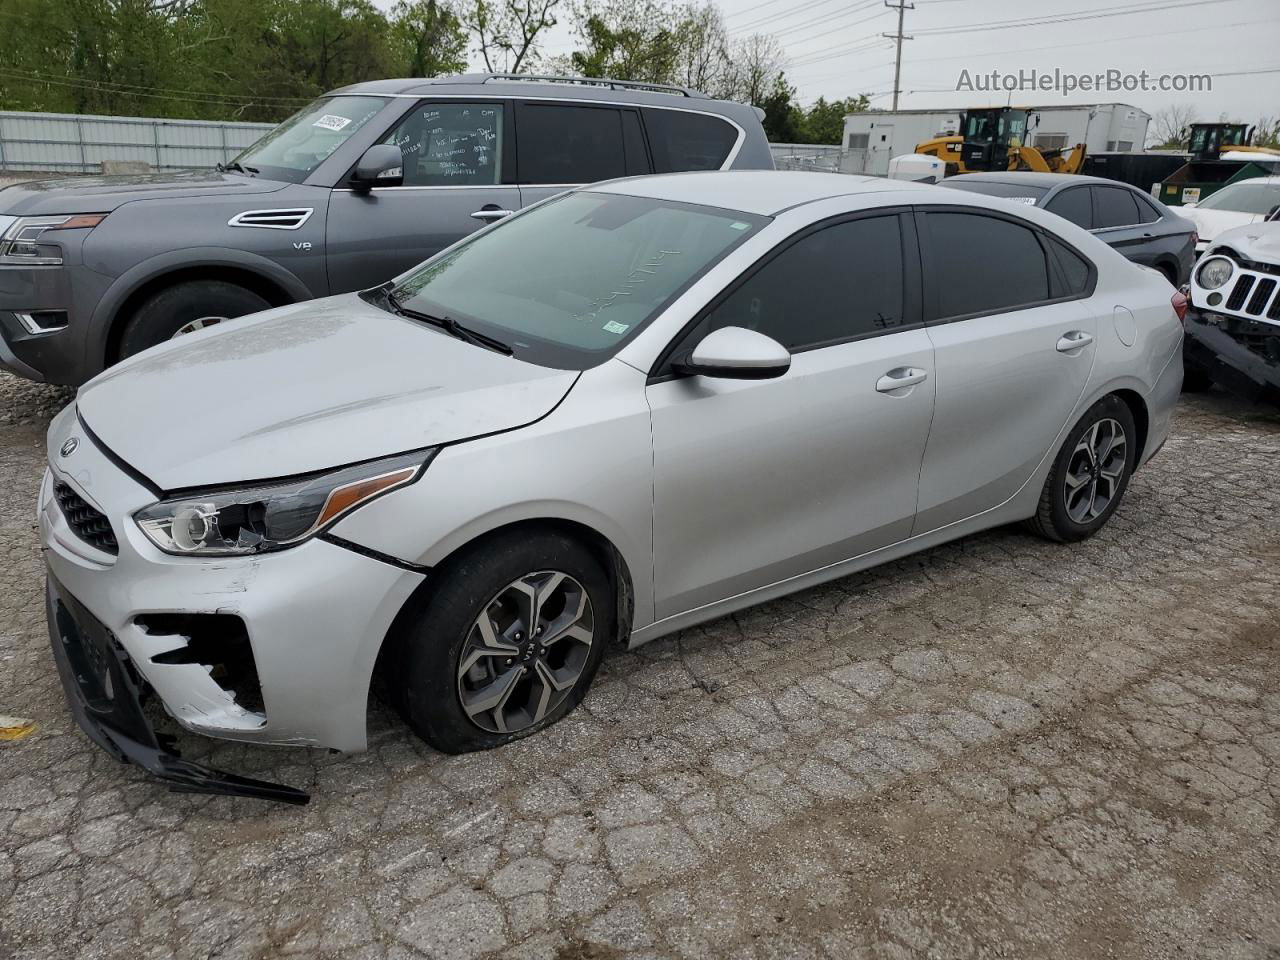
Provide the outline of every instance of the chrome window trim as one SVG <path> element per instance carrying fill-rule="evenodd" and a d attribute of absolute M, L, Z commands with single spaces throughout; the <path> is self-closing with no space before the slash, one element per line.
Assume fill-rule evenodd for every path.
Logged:
<path fill-rule="evenodd" d="M 278 230 L 297 230 L 309 221 L 314 212 L 314 208 L 308 207 L 292 207 L 290 208 L 273 208 L 242 211 L 228 220 L 227 225 L 231 227 L 239 227 Z M 258 215 L 272 215 L 276 216 L 295 215 L 301 213 L 301 217 L 296 224 L 272 224 L 266 223 L 244 222 L 243 218 Z"/>
<path fill-rule="evenodd" d="M 730 168 L 745 142 L 746 130 L 732 118 L 712 111 L 695 109 L 687 106 L 672 106 L 664 104 L 653 104 L 619 100 L 604 100 L 558 96 L 521 95 L 512 93 L 499 94 L 481 94 L 478 99 L 520 101 L 546 101 L 568 105 L 582 104 L 666 110 L 698 114 L 714 118 L 730 125 L 737 131 L 737 140 L 719 169 L 725 170 Z M 397 99 L 432 100 L 454 99 L 459 100 L 476 100 L 477 94 L 408 94 L 401 93 L 385 95 Z M 544 184 L 518 184 L 510 186 L 552 186 Z"/>

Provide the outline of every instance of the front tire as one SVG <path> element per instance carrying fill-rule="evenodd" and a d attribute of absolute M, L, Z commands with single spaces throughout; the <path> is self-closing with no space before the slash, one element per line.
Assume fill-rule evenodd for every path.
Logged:
<path fill-rule="evenodd" d="M 1067 436 L 1045 481 L 1036 515 L 1027 522 L 1029 529 L 1041 536 L 1057 542 L 1076 542 L 1090 537 L 1103 527 L 1121 502 L 1138 456 L 1136 427 L 1129 407 L 1116 396 L 1107 396 L 1091 407 Z"/>
<path fill-rule="evenodd" d="M 486 540 L 450 561 L 438 576 L 429 595 L 400 638 L 397 684 L 402 684 L 401 711 L 414 732 L 443 753 L 459 753 L 492 748 L 526 736 L 553 724 L 579 705 L 598 668 L 613 628 L 615 601 L 608 577 L 590 550 L 566 535 L 548 532 L 505 535 Z"/>
<path fill-rule="evenodd" d="M 236 284 L 219 280 L 198 280 L 178 283 L 151 296 L 138 308 L 128 322 L 120 341 L 119 358 L 124 359 L 174 337 L 185 329 L 194 329 L 211 319 L 215 322 L 239 317 L 269 309 L 272 305 L 261 296 Z"/>

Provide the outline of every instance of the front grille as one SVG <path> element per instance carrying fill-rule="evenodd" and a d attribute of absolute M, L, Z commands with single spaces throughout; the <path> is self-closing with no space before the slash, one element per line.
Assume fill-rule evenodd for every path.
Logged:
<path fill-rule="evenodd" d="M 68 485 L 61 481 L 54 481 L 54 495 L 61 511 L 69 526 L 78 537 L 99 550 L 112 555 L 118 555 L 118 543 L 107 518 L 89 504 Z"/>
<path fill-rule="evenodd" d="M 1259 280 L 1245 310 L 1246 314 L 1261 315 L 1276 287 L 1276 281 L 1270 277 Z"/>
<path fill-rule="evenodd" d="M 1240 310 L 1254 283 L 1255 278 L 1246 274 L 1239 277 L 1229 296 L 1225 306 L 1227 310 L 1232 311 Z"/>

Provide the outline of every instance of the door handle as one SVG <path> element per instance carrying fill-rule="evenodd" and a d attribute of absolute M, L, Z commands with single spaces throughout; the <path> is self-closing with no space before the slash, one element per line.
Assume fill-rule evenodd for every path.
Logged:
<path fill-rule="evenodd" d="M 1067 353 L 1081 349 L 1093 342 L 1094 338 L 1091 334 L 1083 331 L 1071 331 L 1064 335 L 1057 341 L 1056 348 L 1058 352 Z"/>
<path fill-rule="evenodd" d="M 471 213 L 470 217 L 487 223 L 495 221 L 511 215 L 514 211 L 507 209 L 501 209 L 491 205 Z"/>
<path fill-rule="evenodd" d="M 876 382 L 876 391 L 883 393 L 891 393 L 911 387 L 923 382 L 928 378 L 928 371 L 912 367 L 900 367 L 889 371 Z"/>

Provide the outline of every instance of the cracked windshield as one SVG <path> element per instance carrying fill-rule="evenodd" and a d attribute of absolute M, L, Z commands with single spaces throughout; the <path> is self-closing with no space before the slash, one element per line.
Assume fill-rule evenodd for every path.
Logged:
<path fill-rule="evenodd" d="M 552 201 L 437 258 L 405 279 L 394 292 L 397 301 L 422 313 L 448 317 L 511 345 L 519 357 L 551 366 L 585 368 L 600 362 L 640 329 L 666 303 L 764 223 L 765 217 L 646 198 L 577 192 Z"/>

